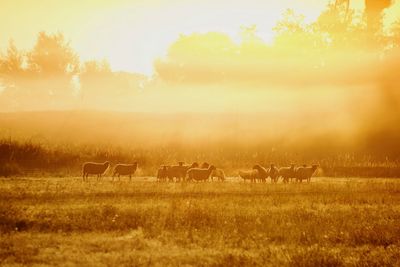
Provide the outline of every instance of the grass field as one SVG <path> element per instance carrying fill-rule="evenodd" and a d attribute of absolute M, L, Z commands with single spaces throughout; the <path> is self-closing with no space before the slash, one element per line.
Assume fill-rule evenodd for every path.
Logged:
<path fill-rule="evenodd" d="M 134 181 L 111 182 L 108 177 L 98 183 L 93 177 L 89 183 L 83 183 L 80 178 L 16 178 L 12 179 L 0 179 L 0 266 L 32 265 L 91 266 L 139 266 L 143 265 L 158 266 L 255 266 L 400 266 L 400 179 L 314 178 L 310 184 L 246 184 L 233 178 L 223 183 L 158 183 L 152 178 L 138 178 Z"/>

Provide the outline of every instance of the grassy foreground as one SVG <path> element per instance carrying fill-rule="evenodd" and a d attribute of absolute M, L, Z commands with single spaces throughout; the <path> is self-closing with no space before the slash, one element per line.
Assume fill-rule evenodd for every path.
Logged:
<path fill-rule="evenodd" d="M 0 179 L 0 265 L 7 266 L 29 265 L 140 266 L 190 265 L 199 266 L 400 266 L 400 179 L 343 179 L 321 178 L 314 179 L 311 184 L 246 184 L 233 180 L 222 183 L 157 183 L 151 178 L 140 178 L 130 183 L 126 180 L 113 183 L 106 179 L 98 183 L 93 179 L 88 183 L 82 183 L 80 178 Z"/>

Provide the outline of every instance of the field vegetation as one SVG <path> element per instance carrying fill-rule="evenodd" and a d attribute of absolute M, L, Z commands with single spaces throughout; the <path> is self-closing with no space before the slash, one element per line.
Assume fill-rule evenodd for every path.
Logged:
<path fill-rule="evenodd" d="M 125 181 L 113 182 L 107 177 L 98 183 L 94 178 L 88 183 L 81 182 L 81 178 L 26 178 L 0 179 L 0 243 L 0 264 L 4 266 L 33 265 L 83 265 L 114 266 L 121 265 L 138 266 L 145 265 L 166 266 L 188 265 L 213 266 L 399 266 L 400 255 L 400 181 L 393 179 L 381 179 L 377 180 L 348 178 L 316 178 L 309 184 L 248 184 L 231 177 L 226 182 L 190 183 L 157 183 L 154 178 L 137 178 L 132 182 Z"/>

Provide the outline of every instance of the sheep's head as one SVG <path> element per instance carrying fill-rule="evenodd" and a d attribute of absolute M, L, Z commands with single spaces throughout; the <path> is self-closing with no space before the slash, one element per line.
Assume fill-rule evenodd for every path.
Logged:
<path fill-rule="evenodd" d="M 179 166 L 183 166 L 184 162 L 180 161 L 182 162 L 178 162 Z"/>
<path fill-rule="evenodd" d="M 106 161 L 103 165 L 107 167 L 111 166 L 110 165 L 110 162 Z"/>
<path fill-rule="evenodd" d="M 214 165 L 210 165 L 212 166 L 209 166 L 209 170 L 216 170 L 216 167 Z"/>
<path fill-rule="evenodd" d="M 209 163 L 205 162 L 200 166 L 203 168 L 207 168 L 211 165 Z"/>
<path fill-rule="evenodd" d="M 291 168 L 294 168 L 295 166 L 296 165 L 292 163 L 291 165 L 290 163 Z"/>
<path fill-rule="evenodd" d="M 318 164 L 314 164 L 313 166 L 312 164 L 312 168 L 314 171 L 318 169 L 317 168 L 320 166 Z"/>
<path fill-rule="evenodd" d="M 261 166 L 258 164 L 254 165 L 253 168 L 254 170 L 258 170 L 261 169 Z"/>
<path fill-rule="evenodd" d="M 193 162 L 190 167 L 193 168 L 198 168 L 199 166 L 200 165 L 196 162 Z"/>

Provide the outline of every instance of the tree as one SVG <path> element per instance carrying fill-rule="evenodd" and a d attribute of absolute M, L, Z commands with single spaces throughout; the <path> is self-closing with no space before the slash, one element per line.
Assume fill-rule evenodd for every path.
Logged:
<path fill-rule="evenodd" d="M 18 100 L 20 93 L 20 88 L 23 83 L 26 76 L 26 69 L 24 68 L 25 60 L 25 54 L 18 50 L 13 40 L 10 39 L 6 54 L 0 57 L 0 105 L 3 110 L 11 110 L 18 106 Z"/>
<path fill-rule="evenodd" d="M 72 81 L 79 70 L 79 58 L 65 39 L 61 33 L 51 35 L 41 32 L 38 36 L 36 43 L 33 49 L 25 53 L 20 52 L 16 47 L 13 41 L 10 42 L 6 55 L 0 60 L 0 77 L 5 85 L 5 89 L 1 95 L 2 101 L 6 106 L 12 104 L 11 109 L 30 109 L 57 108 L 70 107 L 73 102 L 73 88 Z"/>
<path fill-rule="evenodd" d="M 171 45 L 166 58 L 155 61 L 155 68 L 158 76 L 166 81 L 175 82 L 201 82 L 220 81 L 224 75 L 222 72 L 223 67 L 229 64 L 236 55 L 237 46 L 233 42 L 229 36 L 225 34 L 216 32 L 211 32 L 204 34 L 195 33 L 187 36 L 181 35 L 177 41 Z"/>
<path fill-rule="evenodd" d="M 383 10 L 387 8 L 392 4 L 392 0 L 365 0 L 365 14 L 367 22 L 368 30 L 369 32 L 374 33 L 378 32 L 381 30 L 382 26 L 382 14 Z"/>
<path fill-rule="evenodd" d="M 391 43 L 392 47 L 396 48 L 400 48 L 400 20 L 398 20 L 392 25 L 391 30 L 391 37 L 390 35 Z"/>
<path fill-rule="evenodd" d="M 80 93 L 82 98 L 86 100 L 93 99 L 103 95 L 107 97 L 112 93 L 112 89 L 110 85 L 112 86 L 114 76 L 111 70 L 110 64 L 105 60 L 101 61 L 92 60 L 86 61 L 83 65 L 82 70 L 79 76 L 80 82 Z"/>
<path fill-rule="evenodd" d="M 17 49 L 13 40 L 10 40 L 6 55 L 2 58 L 0 58 L 0 75 L 4 77 L 5 79 L 21 75 L 24 71 L 23 67 L 24 61 L 24 54 Z"/>
<path fill-rule="evenodd" d="M 283 19 L 279 20 L 273 30 L 276 32 L 275 40 L 273 46 L 274 52 L 273 54 L 290 65 L 296 65 L 300 68 L 313 68 L 318 67 L 321 63 L 321 52 L 326 48 L 327 42 L 325 36 L 321 35 L 321 31 L 315 31 L 312 24 L 307 24 L 303 15 L 296 14 L 293 10 L 289 9 L 283 14 Z"/>
<path fill-rule="evenodd" d="M 35 45 L 32 51 L 28 53 L 28 68 L 33 73 L 45 77 L 63 76 L 70 77 L 79 72 L 79 59 L 77 55 L 73 50 L 68 42 L 66 42 L 64 36 L 60 33 L 47 35 L 45 32 L 40 32 Z"/>

